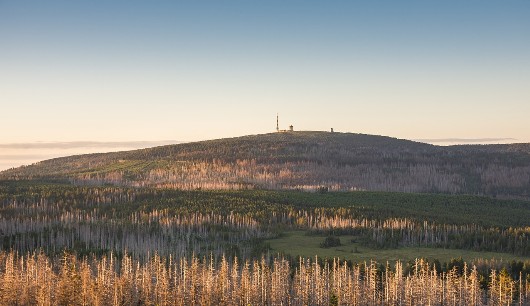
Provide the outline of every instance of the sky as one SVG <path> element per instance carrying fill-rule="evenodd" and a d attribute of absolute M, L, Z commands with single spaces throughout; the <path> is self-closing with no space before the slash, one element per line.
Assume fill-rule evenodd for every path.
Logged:
<path fill-rule="evenodd" d="M 217 1 L 0 1 L 0 144 L 86 142 L 192 141 L 271 132 L 276 129 L 276 113 L 280 114 L 280 128 L 293 124 L 296 130 L 328 130 L 383 135 L 409 139 L 512 139 L 516 142 L 530 142 L 530 1 L 317 1 L 307 0 L 273 1 L 235 0 Z M 17 155 L 0 146 L 0 155 Z"/>

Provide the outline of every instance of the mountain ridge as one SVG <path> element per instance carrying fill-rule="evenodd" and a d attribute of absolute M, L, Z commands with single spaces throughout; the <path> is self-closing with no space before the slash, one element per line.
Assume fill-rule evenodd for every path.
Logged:
<path fill-rule="evenodd" d="M 352 133 L 308 131 L 296 131 L 251 135 L 161 146 L 137 150 L 69 156 L 47 160 L 32 165 L 7 170 L 0 172 L 0 179 L 27 179 L 42 178 L 67 179 L 76 184 L 108 184 L 186 189 L 279 189 L 328 190 L 359 190 L 477 194 L 495 196 L 528 198 L 530 194 L 530 144 L 468 145 L 440 146 L 391 137 Z"/>

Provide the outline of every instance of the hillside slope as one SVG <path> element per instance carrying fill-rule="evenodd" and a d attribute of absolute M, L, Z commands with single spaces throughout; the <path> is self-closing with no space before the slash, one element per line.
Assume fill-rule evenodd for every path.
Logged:
<path fill-rule="evenodd" d="M 387 137 L 347 133 L 309 132 L 288 132 L 265 134 L 164 146 L 132 151 L 72 156 L 44 161 L 33 165 L 0 172 L 0 179 L 27 179 L 44 178 L 67 179 L 79 184 L 111 184 L 189 189 L 234 189 L 255 188 L 278 189 L 316 189 L 322 185 L 334 190 L 359 190 L 480 194 L 530 198 L 530 144 L 457 146 L 443 147 Z"/>

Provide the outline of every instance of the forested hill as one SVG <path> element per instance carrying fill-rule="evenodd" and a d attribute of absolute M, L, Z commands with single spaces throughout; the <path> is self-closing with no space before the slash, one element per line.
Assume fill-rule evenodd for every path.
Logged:
<path fill-rule="evenodd" d="M 67 179 L 77 184 L 110 184 L 188 189 L 242 189 L 246 188 L 330 190 L 359 190 L 480 194 L 494 196 L 530 198 L 530 144 L 457 146 L 443 147 L 387 137 L 348 133 L 312 132 L 285 132 L 171 145 L 139 150 L 110 153 L 82 155 L 47 160 L 28 166 L 7 170 L 0 173 L 0 179 Z"/>

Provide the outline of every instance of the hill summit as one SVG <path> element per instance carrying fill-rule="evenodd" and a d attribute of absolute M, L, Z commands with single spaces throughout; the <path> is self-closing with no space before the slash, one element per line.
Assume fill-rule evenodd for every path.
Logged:
<path fill-rule="evenodd" d="M 388 137 L 349 133 L 303 131 L 283 132 L 178 144 L 130 151 L 81 155 L 46 160 L 32 165 L 8 170 L 0 173 L 0 179 L 66 179 L 76 184 L 111 184 L 140 187 L 145 186 L 164 188 L 193 189 L 260 189 L 343 190 L 461 193 L 530 198 L 530 144 L 454 146 L 444 147 Z"/>

